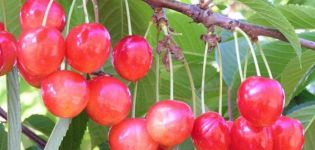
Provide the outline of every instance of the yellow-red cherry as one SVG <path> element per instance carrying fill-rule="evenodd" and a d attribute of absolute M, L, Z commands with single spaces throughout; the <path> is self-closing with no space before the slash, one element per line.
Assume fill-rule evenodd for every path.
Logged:
<path fill-rule="evenodd" d="M 60 32 L 54 28 L 40 27 L 39 28 L 23 32 L 19 38 L 18 45 L 18 50 L 17 57 L 19 62 L 28 73 L 33 76 L 46 76 L 58 70 L 59 69 L 65 54 L 65 43 L 63 38 Z"/>
<path fill-rule="evenodd" d="M 20 13 L 20 23 L 23 31 L 24 30 L 34 29 L 42 26 L 42 24 L 47 7 L 50 0 L 27 0 L 22 6 Z M 57 29 L 61 32 L 63 30 L 66 22 L 66 18 L 64 10 L 60 4 L 59 4 L 55 1 L 54 0 L 49 11 L 47 20 L 46 27 L 52 27 Z"/>
<path fill-rule="evenodd" d="M 40 88 L 41 87 L 41 83 L 44 78 L 46 78 L 46 76 L 36 76 L 32 75 L 26 71 L 20 63 L 17 63 L 17 66 L 20 74 L 25 81 L 30 85 L 36 88 Z"/>
<path fill-rule="evenodd" d="M 171 147 L 181 143 L 189 137 L 193 128 L 194 120 L 194 116 L 190 106 L 185 103 L 181 101 L 173 100 L 163 100 L 153 105 L 149 110 L 146 116 L 147 122 L 147 129 L 152 138 L 160 144 L 166 147 Z"/>
<path fill-rule="evenodd" d="M 230 133 L 229 128 L 223 117 L 218 114 L 219 113 L 213 112 L 207 112 L 195 119 L 194 125 L 191 136 L 194 144 L 197 149 L 198 150 L 229 150 L 230 144 Z"/>
<path fill-rule="evenodd" d="M 238 89 L 237 102 L 238 108 L 242 116 L 253 124 L 260 127 L 265 127 L 270 126 L 279 118 L 282 113 L 284 105 L 284 97 L 285 97 L 283 88 L 281 87 L 280 83 L 275 80 L 269 78 L 261 77 L 250 77 L 243 81 Z"/>
<path fill-rule="evenodd" d="M 12 70 L 13 66 L 15 65 L 16 59 L 17 44 L 15 39 L 13 35 L 11 33 L 4 31 L 0 31 L 0 76 L 1 76 L 8 73 L 8 72 Z"/>
<path fill-rule="evenodd" d="M 121 77 L 129 81 L 136 81 L 144 77 L 148 72 L 151 67 L 152 59 L 152 50 L 149 44 L 146 39 L 140 36 L 136 35 L 130 35 L 132 36 L 127 36 L 122 39 L 118 42 L 114 48 L 113 53 L 113 64 L 116 71 Z"/>
<path fill-rule="evenodd" d="M 5 27 L 3 23 L 1 21 L 0 24 L 0 31 L 4 31 L 5 29 Z"/>
<path fill-rule="evenodd" d="M 232 129 L 230 134 L 232 142 L 231 145 L 231 149 L 234 150 L 273 150 L 273 140 L 272 136 L 271 129 L 270 127 L 257 127 L 252 124 L 245 119 L 245 118 L 241 116 L 236 120 L 235 121 L 232 127 Z"/>
<path fill-rule="evenodd" d="M 303 127 L 300 121 L 297 121 L 299 120 L 288 118 L 290 117 L 281 116 L 272 126 L 272 131 L 273 139 L 274 143 L 273 150 L 301 150 L 303 149 L 304 141 L 304 134 Z"/>
<path fill-rule="evenodd" d="M 158 146 L 158 143 L 154 141 L 150 135 L 149 135 L 147 130 L 146 127 L 146 119 L 134 118 L 132 119 L 126 119 L 118 124 L 113 126 L 110 130 L 109 135 L 109 142 L 111 150 L 157 150 Z"/>
<path fill-rule="evenodd" d="M 86 111 L 90 118 L 97 123 L 101 125 L 107 126 L 111 126 L 117 124 L 126 118 L 128 114 L 131 109 L 131 96 L 130 92 L 128 88 L 124 83 L 117 79 L 113 77 L 103 75 L 94 78 L 89 81 L 90 95 L 90 99 L 88 103 Z"/>
<path fill-rule="evenodd" d="M 109 56 L 111 43 L 110 40 L 110 36 L 106 28 L 102 25 L 98 23 L 87 23 L 76 26 L 72 29 L 69 33 L 66 39 L 66 57 L 69 64 L 75 69 L 81 72 L 90 73 L 99 69 L 105 62 Z"/>
<path fill-rule="evenodd" d="M 43 100 L 45 105 L 50 112 L 55 115 L 59 117 L 66 118 L 71 118 L 76 116 L 81 113 L 86 106 L 88 102 L 89 98 L 89 90 L 88 83 L 82 75 L 69 71 L 57 71 L 46 78 L 42 81 L 41 86 L 41 91 Z"/>

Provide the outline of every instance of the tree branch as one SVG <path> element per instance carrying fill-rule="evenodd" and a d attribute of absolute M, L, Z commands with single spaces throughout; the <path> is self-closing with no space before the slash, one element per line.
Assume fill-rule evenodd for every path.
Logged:
<path fill-rule="evenodd" d="M 38 136 L 33 132 L 29 129 L 23 125 L 22 126 L 22 131 L 26 136 L 32 140 L 37 143 L 37 144 L 41 149 L 45 149 L 44 148 L 46 144 L 46 141 L 42 139 L 42 138 Z M 6 120 L 7 120 L 7 114 L 0 106 L 0 116 Z"/>
<path fill-rule="evenodd" d="M 213 13 L 212 11 L 208 10 L 204 10 L 197 5 L 193 5 L 187 4 L 173 0 L 143 0 L 147 3 L 152 7 L 155 8 L 159 7 L 164 8 L 168 8 L 177 11 L 190 17 L 197 23 L 201 23 L 207 27 L 216 26 L 232 31 L 233 31 L 235 27 L 238 27 L 248 34 L 248 35 L 254 39 L 255 39 L 259 36 L 263 36 L 270 37 L 281 40 L 282 41 L 288 41 L 282 33 L 275 29 L 265 27 L 244 22 L 230 18 L 227 17 L 217 13 Z M 315 50 L 315 42 L 305 39 L 300 38 L 300 42 L 302 47 L 308 48 L 314 50 Z"/>

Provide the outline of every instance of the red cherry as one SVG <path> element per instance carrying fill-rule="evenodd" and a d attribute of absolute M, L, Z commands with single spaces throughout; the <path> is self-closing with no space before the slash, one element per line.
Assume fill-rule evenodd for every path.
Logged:
<path fill-rule="evenodd" d="M 274 140 L 273 150 L 302 150 L 303 148 L 304 140 L 304 136 L 303 127 L 301 123 L 297 120 L 282 116 L 276 121 L 274 125 L 272 125 L 272 132 Z"/>
<path fill-rule="evenodd" d="M 157 150 L 159 144 L 155 142 L 148 133 L 146 127 L 146 120 L 144 119 L 127 119 L 114 126 L 110 129 L 109 136 L 109 142 L 111 150 Z"/>
<path fill-rule="evenodd" d="M 16 59 L 17 44 L 15 39 L 13 35 L 11 33 L 4 31 L 0 31 L 0 76 L 1 76 L 7 73 L 12 70 L 13 66 L 15 65 Z"/>
<path fill-rule="evenodd" d="M 273 150 L 273 142 L 271 130 L 269 127 L 257 127 L 253 125 L 249 122 L 243 117 L 239 117 L 234 123 L 231 132 L 231 137 L 232 141 L 231 148 L 233 150 Z"/>
<path fill-rule="evenodd" d="M 234 123 L 233 121 L 228 121 L 226 122 L 229 130 L 231 132 L 232 127 Z"/>
<path fill-rule="evenodd" d="M 5 29 L 5 27 L 3 23 L 1 21 L 0 24 L 0 31 L 4 31 Z"/>
<path fill-rule="evenodd" d="M 114 125 L 120 122 L 126 118 L 128 114 L 131 109 L 131 95 L 127 86 L 116 78 L 107 76 L 99 76 L 94 78 L 89 82 L 90 94 L 90 99 L 88 103 L 86 111 L 92 120 L 101 125 L 108 126 Z"/>
<path fill-rule="evenodd" d="M 20 23 L 23 30 L 25 30 L 34 29 L 42 26 L 42 23 L 46 9 L 50 0 L 27 0 L 23 5 L 20 12 Z M 47 20 L 46 26 L 55 28 L 61 31 L 63 30 L 66 22 L 66 18 L 65 13 L 61 5 L 54 1 L 50 9 Z"/>
<path fill-rule="evenodd" d="M 193 126 L 194 121 L 194 117 L 190 107 L 185 103 L 180 101 L 172 100 L 165 100 L 157 103 L 152 106 L 149 110 L 146 117 L 147 119 L 147 128 L 149 133 L 155 141 L 164 146 L 169 147 L 174 146 L 183 142 L 188 138 L 191 133 Z"/>
<path fill-rule="evenodd" d="M 249 77 L 243 82 L 241 84 L 238 90 L 238 98 L 237 100 L 238 108 L 242 116 L 253 124 L 257 126 L 264 127 L 271 126 L 278 118 L 282 114 L 284 103 L 284 91 L 281 86 L 280 83 L 275 80 L 267 78 L 261 77 Z"/>
<path fill-rule="evenodd" d="M 110 50 L 110 36 L 107 30 L 103 25 L 96 23 L 87 23 L 75 27 L 71 30 L 67 37 L 66 42 L 66 57 L 70 65 L 75 69 L 81 72 L 88 73 L 95 71 L 101 67 L 105 62 L 108 57 Z"/>
<path fill-rule="evenodd" d="M 133 36 L 129 36 L 125 37 L 118 42 L 115 47 L 113 53 L 113 64 L 115 69 L 120 76 L 125 79 L 131 81 L 136 81 L 144 77 L 150 69 L 152 61 L 152 50 L 148 42 L 142 37 L 135 35 L 131 35 Z"/>
<path fill-rule="evenodd" d="M 46 76 L 34 76 L 30 74 L 27 72 L 26 71 L 23 67 L 23 66 L 18 63 L 17 62 L 17 66 L 21 75 L 26 82 L 32 86 L 36 88 L 40 88 L 41 87 L 41 83 L 43 79 L 45 79 Z"/>
<path fill-rule="evenodd" d="M 58 70 L 62 62 L 64 56 L 65 50 L 65 45 L 64 40 L 60 32 L 53 28 L 40 27 L 36 29 L 27 31 L 22 34 L 19 39 L 18 46 L 18 60 L 19 62 L 27 72 L 33 76 L 43 76 L 48 75 Z"/>
<path fill-rule="evenodd" d="M 194 144 L 198 150 L 228 150 L 230 145 L 230 134 L 228 126 L 225 121 L 223 117 L 221 117 L 218 113 L 214 112 L 208 112 L 206 113 L 205 113 L 200 116 L 195 120 L 193 129 L 191 134 Z"/>
<path fill-rule="evenodd" d="M 59 117 L 66 118 L 71 118 L 77 116 L 86 106 L 88 102 L 89 98 L 89 91 L 88 84 L 84 77 L 76 73 L 69 71 L 57 71 L 42 81 L 41 87 L 42 97 L 45 104 L 48 110 L 53 114 Z"/>

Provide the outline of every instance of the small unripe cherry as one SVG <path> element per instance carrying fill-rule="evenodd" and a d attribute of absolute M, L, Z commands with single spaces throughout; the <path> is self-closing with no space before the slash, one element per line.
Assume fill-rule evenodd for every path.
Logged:
<path fill-rule="evenodd" d="M 13 35 L 11 33 L 4 31 L 0 31 L 0 76 L 1 76 L 8 73 L 8 72 L 12 70 L 13 66 L 15 65 L 16 59 L 17 44 L 15 39 Z"/>
<path fill-rule="evenodd" d="M 116 124 L 120 122 L 126 118 L 128 114 L 131 109 L 131 95 L 128 88 L 124 83 L 113 77 L 103 75 L 94 78 L 89 81 L 90 95 L 90 99 L 88 103 L 86 111 L 90 118 L 97 123 L 101 125 L 107 126 L 111 126 Z"/>
<path fill-rule="evenodd" d="M 273 140 L 271 130 L 271 128 L 267 127 L 257 127 L 252 124 L 245 119 L 245 118 L 241 116 L 236 120 L 235 121 L 232 127 L 231 133 L 230 134 L 232 142 L 231 145 L 231 149 L 234 150 L 273 150 Z"/>
<path fill-rule="evenodd" d="M 125 119 L 125 120 L 114 126 L 110 129 L 109 136 L 109 142 L 111 150 L 157 150 L 158 146 L 157 142 L 153 141 L 152 137 L 148 134 L 146 127 L 146 120 L 144 119 Z"/>
<path fill-rule="evenodd" d="M 166 147 L 171 147 L 181 143 L 189 137 L 191 133 L 193 127 L 194 121 L 194 116 L 190 106 L 183 102 L 175 100 L 163 100 L 153 105 L 149 110 L 146 116 L 147 122 L 147 129 L 152 138 L 160 144 Z"/>
<path fill-rule="evenodd" d="M 65 43 L 63 38 L 60 32 L 54 28 L 40 27 L 39 28 L 27 31 L 22 33 L 19 38 L 18 45 L 18 51 L 17 56 L 19 62 L 27 72 L 34 76 L 46 76 L 58 70 L 59 69 L 65 54 Z"/>
<path fill-rule="evenodd" d="M 152 59 L 152 50 L 147 40 L 140 36 L 134 35 L 130 36 L 127 36 L 122 39 L 118 42 L 114 48 L 113 53 L 113 64 L 116 71 L 121 77 L 127 80 L 132 81 L 136 81 L 144 77 L 148 72 L 151 67 Z"/>
<path fill-rule="evenodd" d="M 274 143 L 273 150 L 301 150 L 303 149 L 304 141 L 304 133 L 302 124 L 298 120 L 292 119 L 288 117 L 282 116 L 272 125 L 272 132 Z"/>
<path fill-rule="evenodd" d="M 0 31 L 4 31 L 5 29 L 5 27 L 3 23 L 1 21 L 0 24 Z"/>
<path fill-rule="evenodd" d="M 20 13 L 20 23 L 23 31 L 24 30 L 28 30 L 37 28 L 42 26 L 42 24 L 46 10 L 50 0 L 27 0 L 22 6 Z M 66 22 L 66 18 L 64 10 L 61 5 L 54 1 L 49 11 L 47 20 L 46 27 L 52 27 L 57 29 L 61 32 L 63 30 Z"/>
<path fill-rule="evenodd" d="M 77 26 L 72 29 L 69 33 L 66 39 L 66 57 L 69 64 L 75 69 L 81 72 L 88 73 L 95 71 L 101 67 L 105 62 L 109 56 L 111 43 L 110 40 L 110 36 L 107 30 L 103 25 L 96 23 L 86 23 Z"/>
<path fill-rule="evenodd" d="M 230 144 L 230 132 L 227 124 L 222 116 L 215 112 L 206 112 L 200 116 L 196 119 L 195 120 L 194 125 L 191 136 L 194 144 L 197 149 L 198 150 L 229 150 Z"/>
<path fill-rule="evenodd" d="M 82 75 L 69 71 L 57 71 L 43 80 L 41 84 L 41 88 L 42 96 L 44 103 L 48 110 L 53 114 L 59 117 L 66 118 L 71 118 L 76 116 L 81 113 L 86 106 L 89 99 L 89 90 L 87 82 Z"/>
<path fill-rule="evenodd" d="M 282 113 L 284 105 L 284 91 L 281 86 L 280 83 L 275 80 L 267 78 L 261 77 L 250 77 L 243 81 L 238 89 L 237 102 L 238 108 L 242 116 L 247 120 L 256 126 L 263 127 L 271 126 L 278 118 Z"/>

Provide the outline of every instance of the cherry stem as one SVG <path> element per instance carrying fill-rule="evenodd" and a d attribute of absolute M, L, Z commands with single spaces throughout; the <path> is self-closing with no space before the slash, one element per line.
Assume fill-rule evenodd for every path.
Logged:
<path fill-rule="evenodd" d="M 220 70 L 219 74 L 220 78 L 219 81 L 220 79 L 220 83 L 219 87 L 220 85 L 219 92 L 219 114 L 222 115 L 222 102 L 223 86 L 223 72 L 222 61 L 222 57 L 221 50 L 218 44 L 217 48 L 219 63 L 219 72 Z"/>
<path fill-rule="evenodd" d="M 127 16 L 128 28 L 128 34 L 131 35 L 132 35 L 132 31 L 131 20 L 129 6 L 128 0 L 125 0 L 125 4 Z"/>
<path fill-rule="evenodd" d="M 135 118 L 136 116 L 136 109 L 137 95 L 138 85 L 138 81 L 136 81 L 134 87 L 133 102 L 132 114 L 132 118 Z"/>
<path fill-rule="evenodd" d="M 66 27 L 65 32 L 65 36 L 68 35 L 70 28 L 70 26 L 72 15 L 76 1 L 77 0 L 73 0 L 70 7 L 68 14 Z M 64 61 L 64 69 L 67 70 L 68 69 L 68 65 L 67 60 L 66 58 Z"/>
<path fill-rule="evenodd" d="M 54 1 L 55 0 L 50 0 L 47 6 L 44 16 L 42 23 L 42 26 L 46 26 L 47 21 L 49 12 L 52 5 Z"/>
<path fill-rule="evenodd" d="M 248 63 L 249 55 L 247 54 L 245 59 L 244 66 L 244 78 L 245 80 L 247 75 L 247 71 Z"/>
<path fill-rule="evenodd" d="M 259 50 L 265 65 L 269 76 L 272 80 L 273 78 L 273 76 L 269 65 L 264 53 L 263 50 L 258 41 L 254 43 L 256 44 L 256 46 Z"/>
<path fill-rule="evenodd" d="M 99 23 L 99 13 L 98 4 L 97 0 L 91 0 L 93 5 L 93 7 L 95 18 L 95 22 L 98 23 Z"/>
<path fill-rule="evenodd" d="M 202 113 L 205 113 L 206 112 L 205 107 L 205 97 L 204 99 L 205 95 L 204 97 L 205 87 L 205 80 L 207 60 L 208 50 L 209 46 L 208 41 L 205 46 L 204 55 L 203 66 L 202 75 L 201 90 L 201 105 Z"/>
<path fill-rule="evenodd" d="M 232 99 L 232 92 L 231 94 L 232 88 L 230 87 L 228 87 L 228 112 L 229 120 L 232 121 L 233 121 L 233 114 Z"/>
<path fill-rule="evenodd" d="M 85 18 L 85 23 L 89 23 L 89 17 L 87 7 L 86 5 L 87 1 L 86 0 L 82 0 L 83 5 L 83 9 Z"/>
<path fill-rule="evenodd" d="M 151 22 L 153 21 L 150 21 L 146 30 L 145 34 L 144 35 L 145 40 L 150 32 L 150 28 L 151 29 L 153 23 Z"/>
<path fill-rule="evenodd" d="M 191 90 L 192 95 L 192 99 L 193 109 L 194 115 L 196 115 L 197 108 L 196 101 L 196 97 L 195 86 L 192 74 L 188 63 L 186 59 L 184 58 L 183 62 L 186 72 L 188 76 Z"/>
<path fill-rule="evenodd" d="M 250 49 L 254 62 L 256 70 L 257 76 L 261 76 L 261 75 L 258 63 L 256 56 L 255 51 L 252 44 L 250 39 L 249 37 L 244 31 L 237 27 L 237 28 L 234 29 L 239 32 L 244 36 L 247 41 L 248 45 L 249 45 Z"/>
<path fill-rule="evenodd" d="M 156 53 L 156 71 L 155 69 L 156 73 L 156 102 L 160 101 L 159 100 L 159 85 L 160 73 L 159 69 L 160 65 L 159 66 L 160 61 L 160 57 L 158 53 Z"/>
<path fill-rule="evenodd" d="M 235 47 L 237 61 L 239 74 L 240 76 L 241 81 L 245 80 L 244 79 L 242 71 L 242 69 L 240 57 L 240 53 L 239 49 L 238 40 L 237 32 L 234 32 L 233 35 L 234 35 Z"/>

